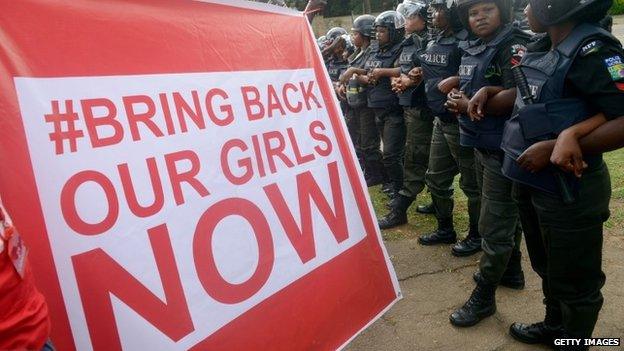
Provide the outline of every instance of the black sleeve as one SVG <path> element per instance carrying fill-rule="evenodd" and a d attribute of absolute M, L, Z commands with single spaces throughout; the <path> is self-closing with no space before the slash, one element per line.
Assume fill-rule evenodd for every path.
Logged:
<path fill-rule="evenodd" d="M 508 42 L 499 50 L 495 59 L 498 67 L 501 73 L 501 79 L 503 88 L 506 89 L 514 88 L 516 86 L 511 69 L 511 68 L 519 63 L 526 50 L 526 41 L 519 39 L 513 39 Z"/>
<path fill-rule="evenodd" d="M 580 95 L 587 101 L 596 112 L 603 112 L 608 119 L 614 119 L 624 115 L 624 53 L 622 49 L 614 45 L 608 45 L 601 42 L 598 42 L 593 49 L 586 53 L 580 53 L 574 61 L 566 78 L 567 95 L 576 96 Z"/>

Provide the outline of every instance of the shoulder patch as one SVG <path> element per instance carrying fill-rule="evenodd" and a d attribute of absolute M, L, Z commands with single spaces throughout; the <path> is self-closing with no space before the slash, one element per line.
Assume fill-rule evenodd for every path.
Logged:
<path fill-rule="evenodd" d="M 515 44 L 511 46 L 511 62 L 512 66 L 518 65 L 519 64 L 527 49 L 525 45 L 519 44 Z"/>
<path fill-rule="evenodd" d="M 608 71 L 610 74 L 613 81 L 620 81 L 624 80 L 624 63 L 620 55 L 616 55 L 611 57 L 604 59 L 604 62 L 606 66 Z"/>
<path fill-rule="evenodd" d="M 594 53 L 598 52 L 602 46 L 604 46 L 603 42 L 599 40 L 594 40 L 586 44 L 581 48 L 580 53 L 581 57 L 587 56 Z"/>

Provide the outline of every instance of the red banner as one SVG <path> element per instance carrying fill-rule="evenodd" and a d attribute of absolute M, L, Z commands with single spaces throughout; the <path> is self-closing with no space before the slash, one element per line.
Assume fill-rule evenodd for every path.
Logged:
<path fill-rule="evenodd" d="M 0 109 L 3 113 L 0 184 L 1 196 L 30 249 L 29 256 L 39 285 L 49 303 L 53 325 L 53 341 L 60 350 L 74 349 L 325 350 L 340 348 L 400 297 L 399 286 L 380 237 L 362 177 L 309 24 L 300 12 L 246 1 L 126 0 L 22 0 L 0 4 Z"/>

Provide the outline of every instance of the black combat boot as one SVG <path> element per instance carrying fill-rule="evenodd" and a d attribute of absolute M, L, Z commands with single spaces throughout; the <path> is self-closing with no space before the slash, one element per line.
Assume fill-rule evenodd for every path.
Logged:
<path fill-rule="evenodd" d="M 453 245 L 451 250 L 453 255 L 459 257 L 463 257 L 472 255 L 479 252 L 482 248 L 481 245 L 482 239 L 480 234 L 478 230 L 478 225 L 471 225 L 467 236 L 465 239 L 454 245 Z"/>
<path fill-rule="evenodd" d="M 434 203 L 430 203 L 426 205 L 419 205 L 416 210 L 418 213 L 425 214 L 435 214 L 436 212 L 435 208 L 433 204 Z"/>
<path fill-rule="evenodd" d="M 525 281 L 523 272 L 521 266 L 521 252 L 513 250 L 511 255 L 505 271 L 504 272 L 499 283 L 499 285 L 516 290 L 520 290 L 524 289 L 525 285 Z M 477 282 L 482 278 L 479 270 L 473 274 L 473 279 Z"/>
<path fill-rule="evenodd" d="M 372 187 L 383 183 L 384 181 L 383 177 L 376 176 L 374 175 L 367 175 L 365 179 L 366 181 L 367 187 Z"/>
<path fill-rule="evenodd" d="M 394 206 L 387 215 L 380 219 L 378 223 L 380 229 L 387 229 L 402 225 L 407 223 L 407 210 L 411 204 L 415 199 L 398 194 L 393 201 Z"/>
<path fill-rule="evenodd" d="M 555 306 L 544 299 L 546 310 L 544 321 L 532 324 L 514 323 L 510 326 L 509 331 L 510 335 L 515 339 L 523 343 L 530 344 L 541 344 L 553 347 L 554 345 L 554 339 L 561 338 L 563 337 L 562 318 L 560 308 Z"/>
<path fill-rule="evenodd" d="M 483 280 L 480 280 L 466 303 L 460 308 L 451 314 L 450 321 L 454 326 L 463 327 L 473 326 L 483 319 L 494 314 L 496 310 L 495 296 L 496 286 Z"/>
<path fill-rule="evenodd" d="M 431 233 L 422 236 L 418 238 L 418 242 L 422 245 L 450 244 L 455 243 L 457 236 L 453 226 L 452 218 L 446 218 L 442 219 L 438 219 L 438 226 L 437 230 Z"/>
<path fill-rule="evenodd" d="M 386 208 L 389 210 L 391 210 L 397 207 L 399 202 L 400 200 L 401 202 L 401 196 L 395 196 L 389 200 L 386 204 Z"/>
<path fill-rule="evenodd" d="M 384 182 L 382 186 L 381 191 L 385 194 L 391 198 L 393 198 L 396 190 L 395 191 L 394 183 L 390 182 Z"/>

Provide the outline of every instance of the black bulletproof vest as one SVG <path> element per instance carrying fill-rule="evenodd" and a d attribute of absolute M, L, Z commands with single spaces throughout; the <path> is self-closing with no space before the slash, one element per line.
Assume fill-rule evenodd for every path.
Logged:
<path fill-rule="evenodd" d="M 346 94 L 347 102 L 350 107 L 357 108 L 363 107 L 367 105 L 367 87 L 363 86 L 358 83 L 356 79 L 350 79 L 347 88 Z M 358 50 L 350 59 L 350 67 L 363 68 L 366 61 L 370 55 L 372 49 L 370 45 L 364 50 Z"/>
<path fill-rule="evenodd" d="M 510 25 L 506 25 L 491 42 L 485 43 L 479 40 L 470 42 L 466 41 L 460 43 L 459 46 L 464 52 L 459 69 L 460 84 L 460 88 L 470 99 L 480 88 L 491 85 L 485 75 L 488 68 L 502 44 L 508 41 L 514 34 L 515 28 Z M 486 115 L 482 120 L 475 122 L 470 120 L 469 116 L 465 115 L 461 115 L 459 119 L 460 127 L 460 144 L 464 146 L 482 148 L 492 150 L 498 150 L 500 146 L 504 124 L 506 120 L 504 117 Z"/>
<path fill-rule="evenodd" d="M 449 77 L 457 75 L 461 57 L 458 47 L 459 40 L 454 36 L 448 37 L 439 37 L 429 42 L 425 51 L 420 56 L 421 65 L 423 72 L 423 79 L 429 108 L 441 119 L 446 122 L 454 122 L 457 120 L 454 114 L 448 112 L 444 105 L 447 99 L 446 95 L 441 92 L 437 87 L 439 82 Z"/>
<path fill-rule="evenodd" d="M 592 112 L 586 101 L 578 97 L 565 97 L 564 93 L 566 77 L 571 66 L 584 45 L 593 40 L 597 40 L 614 43 L 619 46 L 619 42 L 609 33 L 596 25 L 586 24 L 581 24 L 574 29 L 570 35 L 552 51 L 526 53 L 521 62 L 521 68 L 525 75 L 534 100 L 533 104 L 526 105 L 517 91 L 515 112 L 510 120 L 506 123 L 501 147 L 506 155 L 503 164 L 503 174 L 514 180 L 554 194 L 558 193 L 557 183 L 551 168 L 535 173 L 531 173 L 520 168 L 516 160 L 528 147 L 539 141 L 555 139 L 561 131 L 592 116 Z M 601 156 L 596 157 L 583 157 L 591 165 L 601 162 Z"/>
<path fill-rule="evenodd" d="M 327 67 L 328 73 L 332 82 L 336 82 L 339 81 L 340 75 L 348 68 L 349 64 L 347 61 L 340 59 L 333 58 L 335 59 L 332 59 L 328 62 Z"/>
<path fill-rule="evenodd" d="M 368 89 L 368 107 L 373 108 L 387 108 L 398 105 L 398 96 L 392 91 L 390 78 L 385 77 L 380 79 L 376 85 L 372 86 Z M 397 60 L 402 48 L 401 43 L 398 43 L 384 50 L 380 49 L 372 52 L 369 58 L 366 62 L 364 68 L 369 71 L 375 68 L 393 68 L 394 64 Z"/>
<path fill-rule="evenodd" d="M 399 66 L 401 70 L 401 73 L 407 75 L 415 66 L 414 59 L 422 50 L 423 43 L 422 39 L 415 34 L 413 34 L 402 42 L 402 46 L 401 53 L 399 57 Z M 399 99 L 399 103 L 401 106 L 410 107 L 422 106 L 426 104 L 426 100 L 424 86 L 422 83 L 417 86 L 411 87 L 398 95 Z"/>

